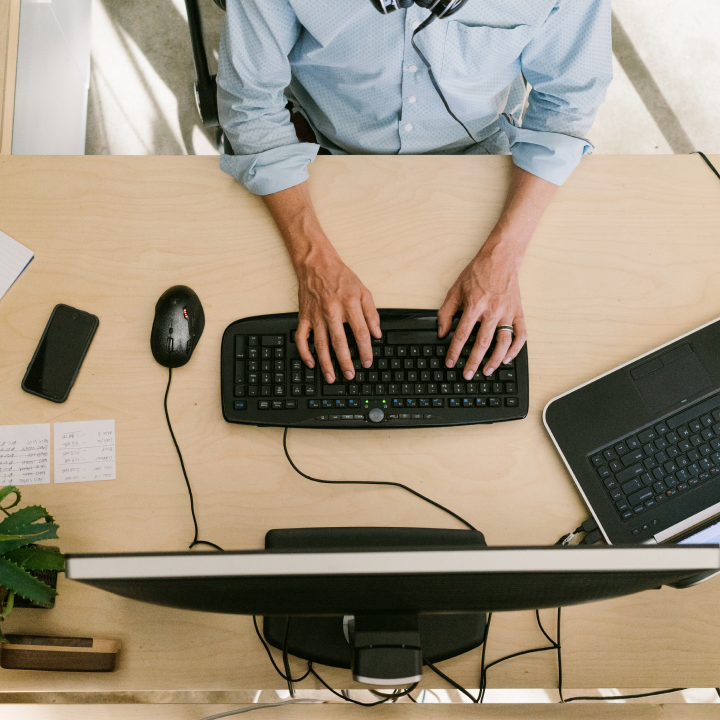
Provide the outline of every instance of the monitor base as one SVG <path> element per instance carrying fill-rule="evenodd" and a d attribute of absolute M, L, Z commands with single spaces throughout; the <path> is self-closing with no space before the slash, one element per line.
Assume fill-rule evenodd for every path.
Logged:
<path fill-rule="evenodd" d="M 412 549 L 466 546 L 486 547 L 482 532 L 419 528 L 306 528 L 302 529 L 272 530 L 266 534 L 266 549 L 281 550 L 320 550 L 334 548 L 361 550 L 384 549 Z M 348 669 L 352 666 L 353 649 L 348 640 L 342 616 L 293 616 L 288 635 L 288 651 L 292 656 L 329 666 Z M 459 613 L 455 614 L 419 615 L 418 620 L 423 659 L 434 663 L 451 658 L 481 646 L 484 637 L 486 617 L 484 613 Z M 282 650 L 286 629 L 287 616 L 266 616 L 263 623 L 263 634 L 268 644 Z"/>

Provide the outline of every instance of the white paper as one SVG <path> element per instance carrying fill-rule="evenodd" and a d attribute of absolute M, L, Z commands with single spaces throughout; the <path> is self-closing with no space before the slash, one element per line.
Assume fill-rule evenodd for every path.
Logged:
<path fill-rule="evenodd" d="M 50 424 L 30 424 L 28 425 L 12 425 L 0 426 L 0 486 L 9 485 L 19 485 L 42 484 L 50 482 Z"/>
<path fill-rule="evenodd" d="M 30 250 L 14 240 L 4 233 L 0 231 L 0 299 L 3 296 L 16 280 L 34 257 L 34 253 Z"/>
<path fill-rule="evenodd" d="M 58 423 L 54 425 L 54 483 L 78 482 L 116 479 L 115 448 L 115 420 L 110 420 Z"/>

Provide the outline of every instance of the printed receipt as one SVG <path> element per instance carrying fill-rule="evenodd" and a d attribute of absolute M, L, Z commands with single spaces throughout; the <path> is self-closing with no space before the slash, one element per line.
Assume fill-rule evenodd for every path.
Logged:
<path fill-rule="evenodd" d="M 58 423 L 54 424 L 54 483 L 78 482 L 115 479 L 116 475 L 115 448 L 115 420 L 111 420 Z"/>
<path fill-rule="evenodd" d="M 42 484 L 50 482 L 50 424 L 29 424 L 27 425 L 12 425 L 0 426 L 0 486 L 9 485 L 19 485 Z"/>

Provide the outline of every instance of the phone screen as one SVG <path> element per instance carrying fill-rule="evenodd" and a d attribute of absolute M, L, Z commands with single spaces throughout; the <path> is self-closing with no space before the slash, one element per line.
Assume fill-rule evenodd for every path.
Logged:
<path fill-rule="evenodd" d="M 57 402 L 64 402 L 67 398 L 98 325 L 98 317 L 65 305 L 57 305 L 53 311 L 22 384 L 23 389 L 29 392 Z"/>

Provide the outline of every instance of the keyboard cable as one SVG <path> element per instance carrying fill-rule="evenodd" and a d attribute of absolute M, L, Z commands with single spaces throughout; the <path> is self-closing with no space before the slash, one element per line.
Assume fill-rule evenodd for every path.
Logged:
<path fill-rule="evenodd" d="M 319 479 L 305 473 L 298 468 L 291 458 L 287 447 L 288 427 L 285 427 L 283 437 L 283 448 L 287 459 L 289 463 L 296 472 L 303 477 L 311 481 L 324 484 L 367 485 L 398 487 L 410 493 L 450 515 L 462 523 L 471 530 L 478 532 L 477 528 L 453 511 L 413 489 L 403 484 L 390 481 L 334 480 Z"/>

